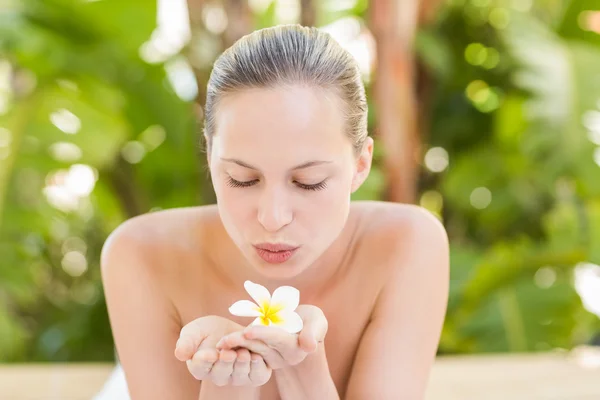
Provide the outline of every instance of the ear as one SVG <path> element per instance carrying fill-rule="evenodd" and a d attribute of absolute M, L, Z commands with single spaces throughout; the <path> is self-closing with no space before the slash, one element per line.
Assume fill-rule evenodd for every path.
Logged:
<path fill-rule="evenodd" d="M 368 176 L 370 172 L 372 162 L 374 141 L 371 137 L 367 136 L 364 143 L 360 154 L 357 160 L 357 165 L 356 171 L 353 178 L 351 192 L 354 193 L 361 186 Z"/>

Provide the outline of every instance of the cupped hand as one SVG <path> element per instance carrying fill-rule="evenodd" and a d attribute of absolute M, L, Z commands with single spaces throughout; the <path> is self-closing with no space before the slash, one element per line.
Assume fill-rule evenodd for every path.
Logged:
<path fill-rule="evenodd" d="M 274 370 L 299 364 L 311 353 L 317 350 L 318 344 L 324 341 L 328 328 L 328 322 L 321 309 L 312 305 L 299 305 L 296 310 L 303 321 L 303 329 L 297 334 L 293 334 L 275 326 L 266 326 L 252 325 L 241 331 L 235 331 L 225 336 L 215 345 L 220 351 L 246 349 L 261 356 L 269 367 Z"/>
<path fill-rule="evenodd" d="M 189 323 L 182 328 L 175 350 L 175 356 L 181 361 L 185 361 L 190 373 L 198 380 L 208 380 L 219 386 L 231 385 L 236 386 L 262 386 L 269 380 L 272 374 L 272 369 L 265 362 L 262 356 L 244 348 L 234 349 L 217 349 L 216 344 L 222 337 L 236 332 L 240 332 L 245 328 L 228 319 L 216 316 L 205 316 L 197 319 Z"/>

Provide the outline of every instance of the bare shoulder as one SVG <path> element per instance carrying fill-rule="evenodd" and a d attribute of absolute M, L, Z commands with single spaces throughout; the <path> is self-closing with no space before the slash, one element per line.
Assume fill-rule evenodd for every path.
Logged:
<path fill-rule="evenodd" d="M 409 248 L 421 249 L 425 246 L 430 249 L 434 246 L 447 246 L 447 236 L 445 228 L 438 218 L 425 208 L 416 205 L 378 201 L 362 201 L 354 203 L 354 207 L 363 220 L 363 234 L 366 240 L 372 239 L 380 246 L 387 246 L 404 250 Z"/>
<path fill-rule="evenodd" d="M 155 288 L 149 294 L 168 307 L 167 311 L 179 321 L 187 304 L 193 301 L 198 304 L 202 303 L 203 290 L 198 290 L 198 285 L 204 285 L 207 270 L 210 266 L 207 255 L 216 232 L 220 232 L 222 225 L 215 205 L 169 209 L 134 217 L 122 223 L 109 235 L 102 249 L 100 263 L 102 279 L 107 298 L 113 296 L 113 303 L 122 303 L 127 297 L 132 283 L 146 280 L 148 287 Z M 127 286 L 120 291 L 111 291 L 109 287 L 120 284 L 125 281 Z"/>
<path fill-rule="evenodd" d="M 449 244 L 446 231 L 442 223 L 438 218 L 425 208 L 415 205 L 387 202 L 369 201 L 356 203 L 355 207 L 358 218 L 362 219 L 360 233 L 361 239 L 357 253 L 356 262 L 360 270 L 368 271 L 369 277 L 379 282 L 377 291 L 401 281 L 400 277 L 414 269 L 430 268 L 429 272 L 441 279 L 449 273 Z M 366 264 L 370 268 L 361 268 Z"/>
<path fill-rule="evenodd" d="M 153 247 L 160 244 L 183 246 L 190 243 L 193 235 L 197 233 L 202 224 L 203 220 L 210 224 L 211 216 L 215 215 L 216 211 L 215 206 L 199 206 L 195 207 L 176 208 L 140 215 L 127 220 L 122 223 L 110 234 L 105 243 L 105 247 L 110 247 L 113 242 L 126 241 L 149 245 Z"/>
<path fill-rule="evenodd" d="M 196 207 L 176 208 L 145 214 L 126 220 L 111 233 L 105 242 L 102 251 L 101 259 L 106 260 L 111 255 L 126 256 L 130 253 L 134 253 L 148 260 L 156 260 L 157 258 L 174 256 L 191 248 L 197 249 L 202 242 L 199 238 L 206 230 L 202 227 L 212 224 L 216 216 L 216 206 L 200 206 Z"/>

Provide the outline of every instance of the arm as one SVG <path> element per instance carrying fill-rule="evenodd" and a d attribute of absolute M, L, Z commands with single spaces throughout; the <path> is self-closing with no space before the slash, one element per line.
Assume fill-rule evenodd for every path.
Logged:
<path fill-rule="evenodd" d="M 340 398 L 336 387 L 330 374 L 325 351 L 324 343 L 321 342 L 314 353 L 309 354 L 300 364 L 293 366 L 288 366 L 274 371 L 274 375 L 281 398 L 281 400 L 299 400 L 308 399 L 339 400 Z"/>
<path fill-rule="evenodd" d="M 148 247 L 133 235 L 126 223 L 110 235 L 104 246 L 101 257 L 102 278 L 110 322 L 118 355 L 125 374 L 130 395 L 132 400 L 173 399 L 198 399 L 200 384 L 187 370 L 186 365 L 176 359 L 173 353 L 180 329 L 176 311 L 160 286 L 158 273 L 155 263 L 145 258 L 149 254 Z"/>
<path fill-rule="evenodd" d="M 199 400 L 214 400 L 218 399 L 229 400 L 260 400 L 260 387 L 247 387 L 225 386 L 220 387 L 215 385 L 209 381 L 205 381 L 202 386 L 199 398 Z"/>
<path fill-rule="evenodd" d="M 419 213 L 412 223 L 410 238 L 400 238 L 404 253 L 394 268 L 390 277 L 382 291 L 375 307 L 372 319 L 366 330 L 359 347 L 347 389 L 347 399 L 393 399 L 420 400 L 424 398 L 430 370 L 436 354 L 447 305 L 449 289 L 449 249 L 447 237 L 443 227 L 437 219 L 428 213 Z"/>

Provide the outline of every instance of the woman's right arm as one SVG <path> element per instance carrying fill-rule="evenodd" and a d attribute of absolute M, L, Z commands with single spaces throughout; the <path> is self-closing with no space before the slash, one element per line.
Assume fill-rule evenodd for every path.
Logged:
<path fill-rule="evenodd" d="M 176 310 L 161 288 L 159 266 L 151 261 L 148 247 L 125 224 L 110 235 L 103 248 L 101 258 L 102 278 L 110 322 L 117 352 L 126 377 L 130 395 L 132 400 L 162 400 L 166 399 L 197 400 L 200 392 L 200 382 L 189 373 L 185 364 L 176 359 L 173 353 L 180 331 Z"/>

